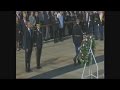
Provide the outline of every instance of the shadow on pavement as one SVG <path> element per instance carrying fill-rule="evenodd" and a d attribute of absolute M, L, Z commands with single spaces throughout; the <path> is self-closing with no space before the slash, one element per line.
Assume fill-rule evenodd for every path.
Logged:
<path fill-rule="evenodd" d="M 56 57 L 58 58 L 54 58 L 48 59 L 47 61 L 43 61 L 45 62 L 41 65 L 43 67 L 48 65 L 52 65 L 56 63 L 53 63 L 61 57 Z M 36 66 L 30 69 L 34 70 L 36 69 Z"/>
<path fill-rule="evenodd" d="M 103 77 L 104 73 L 104 70 L 102 69 L 98 71 L 99 78 L 104 78 L 104 75 Z M 95 73 L 92 74 L 96 76 L 97 74 L 97 73 L 96 71 Z"/>
<path fill-rule="evenodd" d="M 104 79 L 104 70 L 102 69 L 98 71 L 99 74 L 98 75 L 99 79 Z M 83 79 L 96 79 L 96 78 L 92 76 L 89 76 L 87 77 Z M 95 75 L 93 76 L 97 76 L 97 72 L 95 72 L 91 74 Z"/>
<path fill-rule="evenodd" d="M 70 72 L 81 68 L 84 67 L 79 65 L 75 66 L 73 65 L 75 64 L 72 64 L 59 68 L 46 72 L 42 74 L 37 75 L 30 78 L 31 79 L 50 79 L 59 75 L 61 75 L 65 73 Z M 97 63 L 104 61 L 104 55 L 100 55 L 102 56 L 98 56 L 96 57 Z M 94 63 L 93 62 L 93 64 L 94 64 Z"/>

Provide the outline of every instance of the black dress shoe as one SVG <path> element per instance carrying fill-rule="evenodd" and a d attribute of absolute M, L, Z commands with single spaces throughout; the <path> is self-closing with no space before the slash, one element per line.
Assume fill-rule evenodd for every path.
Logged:
<path fill-rule="evenodd" d="M 102 41 L 104 39 L 99 39 Z"/>
<path fill-rule="evenodd" d="M 27 68 L 25 71 L 28 72 Z"/>
<path fill-rule="evenodd" d="M 37 69 L 43 68 L 41 66 L 37 66 Z"/>
<path fill-rule="evenodd" d="M 57 41 L 54 41 L 54 43 L 57 43 Z"/>
<path fill-rule="evenodd" d="M 62 39 L 58 40 L 62 42 Z"/>
<path fill-rule="evenodd" d="M 32 70 L 30 69 L 28 70 L 26 71 L 28 72 L 32 72 Z"/>
<path fill-rule="evenodd" d="M 81 64 L 80 60 L 78 60 L 78 64 Z"/>
<path fill-rule="evenodd" d="M 73 61 L 74 61 L 74 65 L 76 65 L 76 58 L 74 58 Z"/>
<path fill-rule="evenodd" d="M 64 39 L 60 40 L 63 41 L 64 41 Z"/>
<path fill-rule="evenodd" d="M 53 42 L 56 43 L 58 43 L 58 41 Z"/>

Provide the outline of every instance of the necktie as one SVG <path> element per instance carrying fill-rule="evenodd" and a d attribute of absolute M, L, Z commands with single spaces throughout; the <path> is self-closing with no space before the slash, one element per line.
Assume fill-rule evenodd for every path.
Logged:
<path fill-rule="evenodd" d="M 29 30 L 30 35 L 31 37 L 31 30 Z"/>
<path fill-rule="evenodd" d="M 38 28 L 38 32 L 41 32 L 39 30 Z"/>
<path fill-rule="evenodd" d="M 41 30 L 39 29 L 38 30 L 41 34 Z"/>
<path fill-rule="evenodd" d="M 26 20 L 24 20 L 24 24 L 26 25 Z"/>

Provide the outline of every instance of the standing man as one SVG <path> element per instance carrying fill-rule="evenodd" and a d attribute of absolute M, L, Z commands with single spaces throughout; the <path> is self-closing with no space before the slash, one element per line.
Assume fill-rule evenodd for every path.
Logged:
<path fill-rule="evenodd" d="M 18 52 L 20 49 L 20 35 L 21 31 L 20 22 L 17 16 L 16 17 L 16 43 L 17 45 L 16 46 Z"/>
<path fill-rule="evenodd" d="M 45 41 L 48 41 L 46 40 L 50 39 L 49 27 L 48 23 L 49 25 L 49 18 L 48 11 L 43 11 L 44 16 L 44 20 L 45 30 L 43 30 L 44 32 L 45 37 Z"/>
<path fill-rule="evenodd" d="M 98 40 L 99 36 L 98 38 L 99 32 L 98 33 L 99 28 L 98 25 L 100 21 L 99 15 L 97 11 L 94 11 L 94 29 L 95 39 Z"/>
<path fill-rule="evenodd" d="M 85 14 L 84 16 L 84 11 L 81 11 L 80 16 L 80 25 L 81 25 L 83 32 L 84 30 L 84 24 L 85 18 L 84 20 Z"/>
<path fill-rule="evenodd" d="M 89 14 L 89 18 L 88 25 L 88 32 L 87 30 L 88 33 L 93 35 L 94 25 L 94 17 L 92 12 L 90 10 Z"/>
<path fill-rule="evenodd" d="M 74 60 L 74 64 L 76 64 L 76 57 L 78 56 L 79 52 L 79 48 L 81 44 L 83 37 L 82 27 L 79 25 L 79 19 L 76 19 L 76 22 L 74 26 L 73 27 L 73 36 L 72 34 L 73 42 L 75 47 L 76 53 L 76 55 L 73 60 Z M 78 64 L 80 62 L 78 59 Z"/>
<path fill-rule="evenodd" d="M 25 60 L 26 72 L 30 72 L 31 71 L 30 66 L 30 62 L 31 56 L 33 45 L 33 30 L 31 30 L 32 28 L 32 24 L 29 22 L 27 22 L 27 28 L 25 34 Z"/>
<path fill-rule="evenodd" d="M 39 16 L 37 15 L 39 15 L 37 10 L 35 13 L 35 16 L 36 24 L 39 24 L 40 22 Z"/>
<path fill-rule="evenodd" d="M 35 26 L 36 22 L 36 20 L 33 14 L 33 11 L 31 11 L 31 13 L 29 17 L 29 20 L 32 25 Z"/>
<path fill-rule="evenodd" d="M 73 34 L 72 33 L 72 21 L 71 23 L 72 19 L 70 15 L 70 12 L 68 10 L 66 13 L 66 22 L 71 22 L 66 24 L 68 29 L 69 35 Z"/>
<path fill-rule="evenodd" d="M 45 25 L 44 19 L 45 21 L 44 16 L 44 15 L 43 11 L 39 11 L 39 13 L 40 25 Z M 45 40 L 45 27 L 41 27 L 43 36 L 43 40 Z"/>
<path fill-rule="evenodd" d="M 59 21 L 59 35 L 60 41 L 63 41 L 63 37 L 64 31 L 63 32 L 64 28 L 64 21 L 62 13 L 63 14 L 62 10 L 61 13 L 60 11 L 57 15 L 57 17 Z"/>
<path fill-rule="evenodd" d="M 41 54 L 42 50 L 42 43 L 43 45 L 42 40 L 42 30 L 40 28 L 40 24 L 37 24 L 36 37 L 35 36 L 36 46 L 36 57 L 37 65 L 37 69 L 40 69 L 41 68 L 40 63 Z"/>
<path fill-rule="evenodd" d="M 100 40 L 103 40 L 104 34 L 103 36 L 104 32 L 104 13 L 105 12 L 101 11 L 99 13 L 100 20 L 99 27 L 100 36 Z"/>
<path fill-rule="evenodd" d="M 32 10 L 31 13 L 29 17 L 29 20 L 32 25 L 32 27 L 35 31 L 36 20 L 34 14 L 34 12 Z"/>
<path fill-rule="evenodd" d="M 25 12 L 23 12 L 23 19 L 21 21 L 21 32 L 22 38 L 21 36 L 22 43 L 22 47 L 24 50 L 24 44 L 25 43 L 24 39 L 25 41 L 24 37 L 27 27 L 26 28 L 27 20 L 27 16 Z"/>
<path fill-rule="evenodd" d="M 57 43 L 57 37 L 58 39 L 57 35 L 58 37 L 58 32 L 57 34 L 58 30 L 57 28 L 58 26 L 58 21 L 56 20 L 58 20 L 56 16 L 56 15 L 53 14 L 55 13 L 52 13 L 51 20 L 52 27 L 53 31 L 53 35 L 54 43 Z"/>
<path fill-rule="evenodd" d="M 89 16 L 89 12 L 87 11 L 83 12 L 85 13 L 84 16 L 85 14 L 84 19 L 84 21 L 83 32 L 86 33 L 88 32 L 88 28 Z"/>

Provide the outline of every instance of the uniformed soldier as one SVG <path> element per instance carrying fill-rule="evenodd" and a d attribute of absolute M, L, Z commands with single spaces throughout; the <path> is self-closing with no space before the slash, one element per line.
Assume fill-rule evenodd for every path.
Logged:
<path fill-rule="evenodd" d="M 73 27 L 72 35 L 74 46 L 75 44 L 76 55 L 73 60 L 74 62 L 75 65 L 76 63 L 76 58 L 79 53 L 79 48 L 81 44 L 83 38 L 83 34 L 82 29 L 80 24 L 79 26 L 79 19 L 76 19 L 76 22 L 74 26 Z M 78 59 L 78 64 L 80 62 Z"/>
<path fill-rule="evenodd" d="M 40 63 L 41 54 L 42 50 L 42 43 L 43 45 L 42 38 L 42 30 L 40 28 L 40 24 L 37 24 L 36 37 L 35 35 L 36 48 L 36 59 L 37 65 L 37 69 L 40 69 L 41 68 Z"/>

